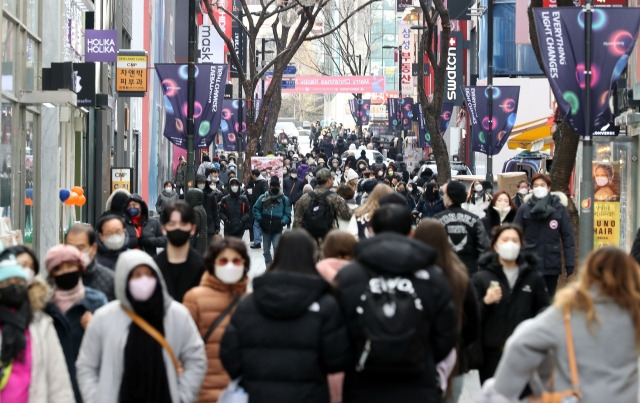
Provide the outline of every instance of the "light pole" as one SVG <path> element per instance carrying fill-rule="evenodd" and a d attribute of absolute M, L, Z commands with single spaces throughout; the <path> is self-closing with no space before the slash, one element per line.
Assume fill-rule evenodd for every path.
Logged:
<path fill-rule="evenodd" d="M 187 87 L 187 132 L 186 137 L 187 159 L 187 170 L 185 176 L 185 194 L 189 188 L 194 186 L 195 174 L 194 132 L 194 114 L 195 92 L 195 60 L 197 36 L 196 15 L 196 0 L 189 0 L 188 42 L 188 80 Z"/>
<path fill-rule="evenodd" d="M 488 27 L 487 32 L 488 39 L 487 40 L 488 65 L 487 76 L 487 84 L 489 96 L 488 101 L 489 124 L 488 125 L 488 142 L 487 165 L 486 180 L 493 184 L 493 162 L 492 151 L 493 113 L 493 33 L 493 0 L 489 0 L 487 10 Z"/>
<path fill-rule="evenodd" d="M 591 69 L 592 55 L 591 50 L 592 34 L 593 0 L 585 0 L 585 18 L 584 22 L 585 40 L 585 98 L 587 101 L 584 106 L 585 110 L 585 129 L 586 133 L 581 137 L 582 145 L 582 177 L 580 187 L 581 197 L 579 223 L 579 248 L 580 260 L 584 261 L 593 248 L 594 238 L 593 232 L 594 224 L 594 208 L 593 204 L 594 186 L 591 176 L 593 153 L 593 146 L 591 128 L 591 104 L 590 106 Z"/>
<path fill-rule="evenodd" d="M 261 54 L 261 63 L 259 66 L 260 69 L 264 68 L 265 64 L 265 54 L 272 54 L 275 52 L 273 51 L 269 51 L 265 50 L 266 44 L 268 42 L 275 42 L 275 39 L 271 38 L 261 38 L 261 52 L 256 52 L 260 54 Z M 265 80 L 263 75 L 261 78 L 261 96 L 263 99 L 265 91 L 264 84 Z M 256 59 L 256 63 L 257 65 L 257 61 Z"/>

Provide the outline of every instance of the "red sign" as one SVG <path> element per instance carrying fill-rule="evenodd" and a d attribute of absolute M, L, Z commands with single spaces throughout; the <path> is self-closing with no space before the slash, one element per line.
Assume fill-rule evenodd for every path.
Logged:
<path fill-rule="evenodd" d="M 385 93 L 385 76 L 296 76 L 288 80 L 282 80 L 288 82 L 293 81 L 296 83 L 287 88 L 283 85 L 282 93 L 379 93 Z M 270 83 L 269 79 L 266 83 Z"/>
<path fill-rule="evenodd" d="M 627 0 L 594 0 L 593 5 L 597 7 L 626 7 L 628 2 Z M 557 7 L 557 0 L 543 0 L 543 8 L 550 8 Z M 584 0 L 579 0 L 579 3 L 582 7 L 585 3 Z"/>
<path fill-rule="evenodd" d="M 231 10 L 232 2 L 234 0 L 210 0 L 211 4 L 213 8 L 213 16 L 216 20 L 227 38 L 232 38 L 232 18 L 222 10 L 219 8 L 223 8 L 226 10 Z M 224 54 L 229 52 L 227 45 L 224 42 Z"/>

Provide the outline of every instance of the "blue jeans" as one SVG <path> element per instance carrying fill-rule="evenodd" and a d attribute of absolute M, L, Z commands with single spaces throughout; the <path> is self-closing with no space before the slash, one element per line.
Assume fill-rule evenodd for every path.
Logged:
<path fill-rule="evenodd" d="M 254 244 L 257 244 L 262 243 L 262 232 L 259 221 L 254 219 L 253 228 L 253 240 Z"/>
<path fill-rule="evenodd" d="M 272 259 L 271 251 L 271 247 L 273 244 L 274 255 L 278 246 L 280 238 L 282 234 L 281 232 L 277 233 L 272 233 L 274 234 L 264 232 L 262 235 L 263 237 L 263 255 L 265 260 L 265 264 L 268 265 L 271 263 Z"/>

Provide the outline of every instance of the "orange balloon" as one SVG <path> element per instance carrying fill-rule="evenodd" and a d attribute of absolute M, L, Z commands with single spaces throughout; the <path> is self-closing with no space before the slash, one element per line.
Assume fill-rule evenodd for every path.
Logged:
<path fill-rule="evenodd" d="M 83 206 L 86 202 L 86 197 L 83 195 L 79 195 L 76 202 L 76 206 Z"/>
<path fill-rule="evenodd" d="M 71 191 L 76 193 L 78 196 L 82 196 L 84 193 L 84 191 L 82 187 L 78 186 L 74 186 L 71 190 Z"/>
<path fill-rule="evenodd" d="M 33 206 L 33 200 L 29 198 L 25 198 L 25 205 L 29 206 Z"/>
<path fill-rule="evenodd" d="M 72 192 L 70 196 L 65 202 L 65 204 L 70 205 L 75 205 L 78 199 L 78 197 L 77 193 L 73 192 Z"/>

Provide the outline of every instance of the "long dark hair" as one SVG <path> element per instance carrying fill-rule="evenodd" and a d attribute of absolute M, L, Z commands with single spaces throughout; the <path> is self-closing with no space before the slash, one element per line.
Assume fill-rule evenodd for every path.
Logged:
<path fill-rule="evenodd" d="M 286 271 L 320 276 L 316 269 L 316 243 L 306 231 L 302 230 L 293 230 L 284 233 L 281 237 L 278 247 L 275 252 L 273 261 L 267 271 Z"/>

